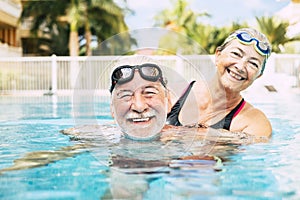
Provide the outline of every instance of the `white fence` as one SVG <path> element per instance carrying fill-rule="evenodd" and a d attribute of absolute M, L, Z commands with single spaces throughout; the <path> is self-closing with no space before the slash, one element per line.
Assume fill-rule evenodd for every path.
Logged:
<path fill-rule="evenodd" d="M 110 85 L 110 74 L 113 66 L 112 63 L 120 58 L 115 56 L 76 57 L 59 57 L 53 56 L 51 57 L 30 57 L 0 58 L 0 94 L 4 95 L 29 94 L 42 94 L 46 92 L 51 88 L 53 93 L 62 94 L 68 94 L 75 89 L 91 90 L 95 90 L 103 92 L 107 92 Z M 151 56 L 155 61 L 163 66 L 164 71 L 169 83 L 175 83 L 181 80 L 189 81 L 192 79 L 204 78 L 208 79 L 215 69 L 213 62 L 213 56 L 201 55 L 197 56 L 186 56 L 182 57 L 176 56 Z M 270 57 L 267 65 L 267 69 L 275 73 L 282 73 L 295 78 L 295 82 L 293 86 L 299 87 L 300 55 L 283 55 L 275 54 Z"/>

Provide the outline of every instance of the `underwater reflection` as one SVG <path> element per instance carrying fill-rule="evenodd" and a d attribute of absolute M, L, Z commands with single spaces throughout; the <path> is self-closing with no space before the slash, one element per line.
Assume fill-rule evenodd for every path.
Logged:
<path fill-rule="evenodd" d="M 117 198 L 140 198 L 148 189 L 150 182 L 157 180 L 152 175 L 162 176 L 164 174 L 174 173 L 174 170 L 205 170 L 211 172 L 221 171 L 223 166 L 223 162 L 231 155 L 237 152 L 239 145 L 253 143 L 253 138 L 247 138 L 243 135 L 234 134 L 230 135 L 227 133 L 223 135 L 219 131 L 212 129 L 192 127 L 178 127 L 169 126 L 165 127 L 161 133 L 160 137 L 150 141 L 136 141 L 124 137 L 118 126 L 114 125 L 87 125 L 66 129 L 61 131 L 62 134 L 69 136 L 72 145 L 55 150 L 49 151 L 41 151 L 31 152 L 18 159 L 14 160 L 13 165 L 0 170 L 0 174 L 10 171 L 27 169 L 45 166 L 54 162 L 88 152 L 102 165 L 109 167 L 107 172 L 103 172 L 109 178 L 110 186 L 106 197 Z"/>

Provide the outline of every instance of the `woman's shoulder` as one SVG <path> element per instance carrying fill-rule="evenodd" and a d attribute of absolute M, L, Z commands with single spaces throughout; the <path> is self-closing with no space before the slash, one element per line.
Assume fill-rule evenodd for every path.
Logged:
<path fill-rule="evenodd" d="M 265 136 L 270 136 L 272 131 L 271 123 L 267 117 L 264 112 L 250 104 L 251 103 L 246 102 L 246 103 L 243 110 L 237 116 L 235 120 L 237 122 L 234 124 L 239 124 L 243 126 L 244 132 L 247 132 L 254 135 Z"/>

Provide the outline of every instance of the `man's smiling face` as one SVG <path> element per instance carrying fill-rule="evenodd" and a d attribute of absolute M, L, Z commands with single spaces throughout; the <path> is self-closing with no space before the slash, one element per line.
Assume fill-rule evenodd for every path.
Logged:
<path fill-rule="evenodd" d="M 165 124 L 166 120 L 168 100 L 167 99 L 166 88 L 158 81 L 154 82 L 143 79 L 140 75 L 136 69 L 134 74 L 134 78 L 130 81 L 126 83 L 119 85 L 117 84 L 112 94 L 112 100 L 111 107 L 112 115 L 115 119 L 117 123 L 125 134 L 127 136 L 134 139 L 143 140 L 156 136 L 161 130 Z"/>

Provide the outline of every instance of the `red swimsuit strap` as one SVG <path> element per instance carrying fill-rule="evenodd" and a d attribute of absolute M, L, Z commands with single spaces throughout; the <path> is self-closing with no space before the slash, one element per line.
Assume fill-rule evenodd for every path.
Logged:
<path fill-rule="evenodd" d="M 241 105 L 235 113 L 234 112 L 233 118 L 236 117 L 243 108 L 246 103 L 246 101 L 244 100 Z"/>

